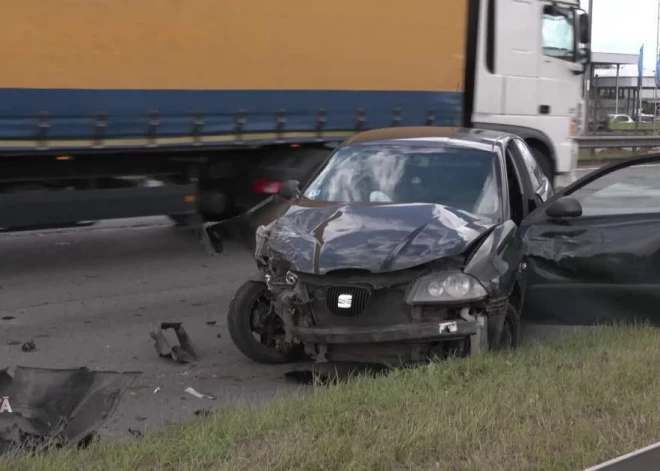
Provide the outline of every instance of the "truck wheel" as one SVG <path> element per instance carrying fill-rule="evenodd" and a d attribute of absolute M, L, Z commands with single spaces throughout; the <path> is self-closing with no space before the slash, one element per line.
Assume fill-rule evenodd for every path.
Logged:
<path fill-rule="evenodd" d="M 303 350 L 302 345 L 290 344 L 284 344 L 284 327 L 282 319 L 272 311 L 271 302 L 267 295 L 267 288 L 264 282 L 250 280 L 244 283 L 238 290 L 230 303 L 227 322 L 230 336 L 240 352 L 255 362 L 266 364 L 273 364 L 294 362 L 303 358 Z"/>
<path fill-rule="evenodd" d="M 518 309 L 512 302 L 508 302 L 502 332 L 497 350 L 512 350 L 516 349 L 520 346 L 521 338 L 521 328 L 520 315 Z"/>
<path fill-rule="evenodd" d="M 550 181 L 554 183 L 554 177 L 553 166 L 549 156 L 545 152 L 541 150 L 536 147 L 531 147 L 532 153 L 543 172 Z"/>

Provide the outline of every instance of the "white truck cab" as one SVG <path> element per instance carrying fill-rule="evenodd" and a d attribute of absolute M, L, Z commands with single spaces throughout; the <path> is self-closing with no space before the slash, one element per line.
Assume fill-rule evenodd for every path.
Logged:
<path fill-rule="evenodd" d="M 472 120 L 475 127 L 505 130 L 518 134 L 530 145 L 547 175 L 555 175 L 555 186 L 565 186 L 574 180 L 578 155 L 577 138 L 583 108 L 582 91 L 582 76 L 590 59 L 590 32 L 588 14 L 579 8 L 579 0 L 552 1 L 548 0 L 481 0 L 475 78 Z"/>

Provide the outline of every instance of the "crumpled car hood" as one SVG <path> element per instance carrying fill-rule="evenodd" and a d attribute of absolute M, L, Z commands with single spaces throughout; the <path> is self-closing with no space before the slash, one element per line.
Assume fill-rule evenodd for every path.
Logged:
<path fill-rule="evenodd" d="M 290 207 L 273 226 L 268 242 L 271 251 L 290 263 L 295 271 L 312 274 L 324 274 L 331 271 L 345 269 L 363 269 L 374 273 L 394 271 L 414 267 L 440 258 L 458 255 L 465 251 L 472 242 L 497 223 L 465 212 L 434 204 L 398 204 L 374 205 L 344 204 L 322 205 L 301 202 Z"/>

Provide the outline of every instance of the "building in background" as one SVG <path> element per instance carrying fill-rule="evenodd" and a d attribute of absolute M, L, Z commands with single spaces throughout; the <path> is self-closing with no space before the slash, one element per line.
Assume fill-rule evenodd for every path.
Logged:
<path fill-rule="evenodd" d="M 637 117 L 640 99 L 637 77 L 637 70 L 638 54 L 629 54 L 598 52 L 592 52 L 592 64 L 585 78 L 583 91 L 586 110 L 585 117 L 586 133 L 591 133 L 599 130 L 599 126 L 607 119 L 607 115 L 614 114 L 621 114 Z M 643 104 L 645 96 L 654 97 L 655 83 L 654 76 L 648 78 L 644 77 L 641 91 Z"/>

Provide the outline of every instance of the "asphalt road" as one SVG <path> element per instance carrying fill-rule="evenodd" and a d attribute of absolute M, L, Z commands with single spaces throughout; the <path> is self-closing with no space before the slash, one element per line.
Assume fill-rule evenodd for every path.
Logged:
<path fill-rule="evenodd" d="M 250 401 L 272 397 L 282 390 L 289 392 L 301 387 L 284 381 L 283 375 L 290 367 L 256 365 L 245 358 L 233 346 L 226 330 L 225 311 L 235 290 L 253 270 L 249 254 L 230 247 L 226 256 L 210 257 L 191 233 L 176 228 L 165 218 L 99 222 L 91 227 L 0 234 L 0 366 L 26 366 L 56 368 L 75 368 L 87 365 L 90 369 L 144 372 L 123 397 L 116 412 L 100 432 L 107 436 L 125 434 L 129 427 L 140 431 L 193 416 L 194 410 L 217 406 L 228 400 L 244 399 Z M 182 321 L 200 355 L 196 364 L 180 365 L 158 356 L 149 335 L 152 325 L 163 321 Z M 187 387 L 215 396 L 216 400 L 198 399 L 184 392 Z M 35 341 L 36 350 L 23 353 L 20 343 Z"/>
<path fill-rule="evenodd" d="M 100 432 L 107 436 L 123 435 L 131 428 L 144 432 L 167 422 L 193 417 L 194 411 L 237 400 L 250 401 L 268 399 L 279 393 L 290 393 L 305 387 L 286 382 L 283 375 L 291 366 L 261 366 L 246 359 L 233 346 L 226 330 L 225 311 L 236 289 L 254 269 L 250 255 L 236 247 L 227 247 L 227 254 L 216 258 L 208 255 L 192 233 L 173 227 L 168 219 L 157 217 L 148 219 L 105 221 L 86 227 L 20 232 L 0 233 L 0 367 L 17 365 L 54 368 L 75 368 L 83 366 L 98 370 L 141 371 L 142 375 L 125 394 L 116 412 Z M 152 326 L 162 321 L 182 321 L 200 356 L 195 364 L 179 365 L 158 356 L 149 335 Z M 187 387 L 215 396 L 216 400 L 196 398 L 184 392 Z M 20 344 L 32 340 L 36 345 L 36 351 L 23 352 Z"/>

